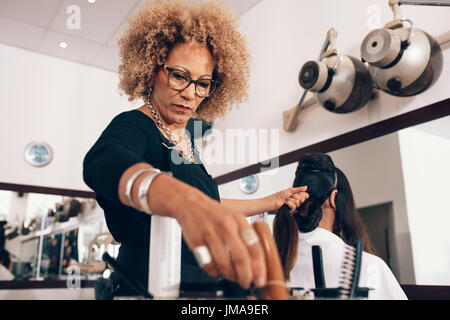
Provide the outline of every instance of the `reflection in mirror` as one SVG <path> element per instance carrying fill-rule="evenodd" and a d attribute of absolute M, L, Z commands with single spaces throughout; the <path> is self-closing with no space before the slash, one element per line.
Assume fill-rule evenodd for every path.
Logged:
<path fill-rule="evenodd" d="M 67 269 L 72 265 L 79 262 L 78 238 L 78 233 L 79 229 L 75 227 L 75 229 L 64 232 L 64 240 L 62 252 L 63 252 L 62 259 L 60 266 L 60 274 L 66 274 L 70 273 Z"/>
<path fill-rule="evenodd" d="M 90 248 L 91 241 L 99 234 L 109 234 L 101 208 L 96 203 L 94 199 L 88 198 L 79 198 L 57 195 L 0 190 L 0 249 L 5 249 L 10 255 L 12 263 L 11 278 L 1 276 L 0 280 L 64 280 L 73 272 L 70 268 L 87 262 L 88 258 L 101 261 L 101 253 L 106 250 L 115 258 L 118 253 L 117 246 L 112 245 L 107 248 Z M 93 279 L 102 276 L 102 270 L 86 274 L 80 273 L 81 279 Z M 89 249 L 96 251 L 90 253 Z M 75 272 L 80 272 L 79 268 Z"/>
<path fill-rule="evenodd" d="M 40 276 L 46 279 L 55 279 L 59 275 L 61 262 L 61 254 L 62 234 L 52 234 L 43 237 L 43 247 L 41 256 L 40 267 Z"/>
<path fill-rule="evenodd" d="M 35 237 L 28 240 L 25 240 L 21 243 L 20 254 L 18 257 L 13 258 L 13 268 L 12 272 L 17 280 L 31 279 L 35 277 L 37 273 L 40 239 L 39 237 Z"/>
<path fill-rule="evenodd" d="M 356 205 L 367 227 L 371 238 L 379 255 L 391 269 L 400 284 L 433 285 L 450 285 L 450 237 L 447 229 L 450 224 L 450 211 L 447 203 L 450 177 L 450 116 L 398 131 L 394 133 L 328 153 L 336 164 L 347 176 L 354 194 Z M 263 197 L 292 186 L 297 163 L 292 163 L 282 167 L 258 174 L 260 185 L 258 191 L 249 196 L 240 191 L 236 180 L 220 185 L 219 190 L 222 198 L 249 199 Z M 266 213 L 263 219 L 272 226 L 274 214 Z"/>

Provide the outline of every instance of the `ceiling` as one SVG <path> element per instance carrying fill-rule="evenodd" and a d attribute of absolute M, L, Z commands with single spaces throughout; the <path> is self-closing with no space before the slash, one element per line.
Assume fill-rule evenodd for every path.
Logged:
<path fill-rule="evenodd" d="M 86 0 L 0 0 L 0 42 L 9 45 L 60 58 L 116 72 L 119 64 L 118 49 L 116 43 L 121 31 L 126 27 L 128 19 L 147 1 L 143 0 L 96 0 L 95 4 L 91 4 Z M 233 11 L 241 16 L 262 0 L 225 0 Z M 77 20 L 72 18 L 79 12 L 80 22 L 78 29 Z M 63 41 L 68 45 L 65 49 L 60 46 Z"/>

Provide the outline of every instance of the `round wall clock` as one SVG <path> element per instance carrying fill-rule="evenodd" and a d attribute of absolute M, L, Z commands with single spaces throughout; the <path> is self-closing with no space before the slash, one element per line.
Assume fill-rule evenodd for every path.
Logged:
<path fill-rule="evenodd" d="M 24 154 L 26 161 L 30 164 L 34 166 L 38 166 L 39 167 L 47 165 L 52 159 L 53 153 L 51 147 L 47 143 L 39 142 L 32 142 L 26 146 Z"/>
<path fill-rule="evenodd" d="M 239 179 L 238 183 L 241 191 L 247 194 L 251 194 L 257 191 L 259 187 L 259 180 L 258 176 L 254 175 L 252 175 Z"/>

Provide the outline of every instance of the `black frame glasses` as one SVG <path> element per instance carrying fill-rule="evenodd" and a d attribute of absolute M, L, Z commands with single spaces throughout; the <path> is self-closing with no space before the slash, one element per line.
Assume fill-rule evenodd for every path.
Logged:
<path fill-rule="evenodd" d="M 195 86 L 195 92 L 199 97 L 204 98 L 210 97 L 214 93 L 217 86 L 217 81 L 211 78 L 203 76 L 196 80 L 193 80 L 190 75 L 188 70 L 181 67 L 169 67 L 166 65 L 162 66 L 167 70 L 168 74 L 168 85 L 173 89 L 180 92 L 184 90 L 189 87 L 193 82 Z M 209 90 L 208 94 L 204 94 L 200 91 L 199 84 L 201 88 L 205 83 L 205 81 L 209 81 Z M 178 86 L 174 83 L 179 80 L 183 80 L 187 83 L 180 86 L 182 87 Z M 180 77 L 185 79 L 176 79 L 176 77 Z M 208 88 L 202 87 L 206 90 Z"/>

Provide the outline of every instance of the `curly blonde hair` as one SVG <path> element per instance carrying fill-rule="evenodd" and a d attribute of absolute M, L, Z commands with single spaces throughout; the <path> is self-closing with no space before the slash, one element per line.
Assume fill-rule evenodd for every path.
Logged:
<path fill-rule="evenodd" d="M 121 65 L 119 67 L 119 89 L 129 96 L 129 101 L 145 97 L 148 87 L 151 87 L 158 71 L 167 59 L 171 51 L 177 44 L 195 41 L 208 47 L 215 62 L 213 77 L 220 83 L 213 95 L 203 101 L 197 110 L 195 117 L 208 121 L 221 117 L 235 105 L 244 101 L 247 97 L 249 70 L 248 62 L 249 58 L 245 39 L 237 29 L 237 17 L 227 8 L 225 4 L 215 0 L 207 2 L 199 1 L 190 4 L 188 0 L 151 0 L 129 21 L 130 26 L 118 43 L 120 48 Z"/>

